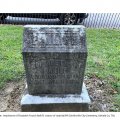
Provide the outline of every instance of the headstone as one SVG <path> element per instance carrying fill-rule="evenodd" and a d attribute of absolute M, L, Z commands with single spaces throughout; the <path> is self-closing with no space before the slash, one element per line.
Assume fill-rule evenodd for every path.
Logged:
<path fill-rule="evenodd" d="M 23 48 L 23 59 L 26 73 L 27 85 L 27 92 L 23 97 L 21 101 L 22 111 L 46 111 L 52 107 L 54 108 L 53 111 L 57 111 L 55 108 L 56 104 L 58 109 L 60 104 L 60 109 L 67 108 L 71 107 L 69 108 L 71 109 L 67 109 L 68 111 L 73 110 L 75 109 L 79 111 L 83 111 L 83 109 L 79 108 L 81 106 L 88 109 L 88 102 L 90 101 L 88 96 L 85 91 L 84 93 L 85 85 L 83 88 L 83 81 L 84 75 L 87 56 L 86 37 L 85 27 L 83 26 L 62 26 L 55 25 L 57 26 L 37 25 L 28 25 L 24 27 Z M 74 104 L 78 104 L 75 106 L 79 106 L 74 108 Z M 87 102 L 85 101 L 86 97 L 87 95 Z M 43 108 L 44 106 L 45 110 L 41 109 L 41 107 Z M 45 102 L 48 107 L 45 107 Z M 71 105 L 73 107 L 67 106 L 71 104 Z M 37 101 L 34 104 L 33 101 Z M 49 105 L 49 102 L 53 102 L 51 103 Z M 68 97 L 68 96 L 72 96 L 73 97 Z M 82 103 L 81 101 L 82 98 Z M 60 111 L 62 110 L 57 110 Z"/>
<path fill-rule="evenodd" d="M 81 93 L 86 62 L 87 54 L 86 46 L 85 41 L 85 29 L 82 25 L 81 27 L 77 26 L 56 26 L 40 26 L 42 27 L 36 26 L 26 26 L 24 32 L 23 54 L 25 68 L 26 70 L 27 81 L 29 94 L 36 94 L 34 95 L 41 94 L 66 94 L 77 93 Z"/>

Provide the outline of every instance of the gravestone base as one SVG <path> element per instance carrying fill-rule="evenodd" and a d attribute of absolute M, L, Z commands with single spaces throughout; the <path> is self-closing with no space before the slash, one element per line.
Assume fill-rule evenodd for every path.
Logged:
<path fill-rule="evenodd" d="M 25 92 L 24 96 L 22 97 L 21 104 L 21 111 L 24 112 L 85 112 L 89 111 L 88 106 L 90 102 L 90 99 L 85 85 L 83 83 L 82 92 L 81 94 L 52 94 L 45 95 L 35 96 L 28 94 L 28 92 Z"/>

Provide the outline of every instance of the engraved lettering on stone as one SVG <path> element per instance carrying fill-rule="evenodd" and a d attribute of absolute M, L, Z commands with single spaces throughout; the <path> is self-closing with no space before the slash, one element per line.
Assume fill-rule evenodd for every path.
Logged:
<path fill-rule="evenodd" d="M 47 46 L 48 47 L 56 46 L 63 47 L 68 46 L 70 45 L 71 47 L 76 45 L 77 47 L 80 43 L 80 39 L 79 32 L 73 32 L 72 30 L 68 30 L 63 33 L 65 34 L 62 36 L 61 34 L 64 34 L 62 33 L 59 33 L 61 32 L 54 34 L 56 33 L 52 32 L 46 34 L 44 33 L 45 32 L 41 33 L 37 31 L 38 32 L 33 32 L 32 34 L 32 32 L 28 34 L 28 38 L 31 40 L 27 43 L 29 45 L 27 46 L 32 48 L 37 47 L 43 47 L 43 48 Z"/>
<path fill-rule="evenodd" d="M 84 28 L 74 27 L 65 27 L 61 28 L 61 27 L 49 29 L 51 28 L 41 27 L 42 28 L 37 27 L 32 28 L 28 27 L 30 28 L 26 28 L 26 36 L 24 33 L 24 43 L 23 47 L 24 61 L 26 70 L 27 80 L 30 95 L 31 94 L 36 94 L 53 93 L 55 94 L 60 93 L 64 94 L 65 93 L 80 93 L 80 87 L 82 83 L 86 57 L 85 39 L 85 35 L 83 34 L 84 30 L 80 30 Z"/>

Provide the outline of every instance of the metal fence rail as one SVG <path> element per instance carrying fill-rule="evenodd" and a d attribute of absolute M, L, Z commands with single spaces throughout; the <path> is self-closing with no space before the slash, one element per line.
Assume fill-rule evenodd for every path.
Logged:
<path fill-rule="evenodd" d="M 45 24 L 50 25 L 62 25 L 63 23 L 63 18 L 65 21 L 65 17 L 61 17 L 61 14 L 59 13 L 51 13 L 47 14 L 46 12 L 46 14 L 40 13 L 28 13 L 30 14 L 24 13 L 10 13 L 12 14 L 4 13 L 0 13 L 0 24 L 6 24 L 19 25 L 34 24 L 47 25 Z M 120 13 L 89 13 L 88 17 L 86 16 L 88 18 L 86 18 L 82 16 L 85 13 L 79 13 L 81 14 L 74 13 L 76 15 L 77 15 L 77 19 L 71 17 L 72 19 L 76 21 L 75 25 L 76 24 L 82 24 L 89 28 L 114 28 L 119 29 L 120 27 Z M 70 18 L 69 16 L 66 17 L 69 21 L 68 22 L 72 22 L 68 19 Z M 70 13 L 72 14 L 74 14 L 72 13 Z M 73 23 L 69 23 L 71 24 Z"/>
<path fill-rule="evenodd" d="M 88 18 L 84 20 L 83 24 L 87 27 L 94 28 L 115 28 L 119 29 L 120 27 L 120 13 L 92 13 L 90 14 L 89 14 Z"/>

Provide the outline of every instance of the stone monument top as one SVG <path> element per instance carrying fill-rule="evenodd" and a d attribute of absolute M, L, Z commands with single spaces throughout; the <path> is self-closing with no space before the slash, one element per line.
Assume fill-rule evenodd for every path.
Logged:
<path fill-rule="evenodd" d="M 81 25 L 77 26 L 72 26 L 68 25 L 64 26 L 63 25 L 59 26 L 58 25 L 54 26 L 42 25 L 26 25 L 24 29 L 24 36 L 23 51 L 26 52 L 45 52 L 49 51 L 54 52 L 83 52 L 81 53 L 88 51 L 86 50 L 85 41 L 85 27 Z"/>

